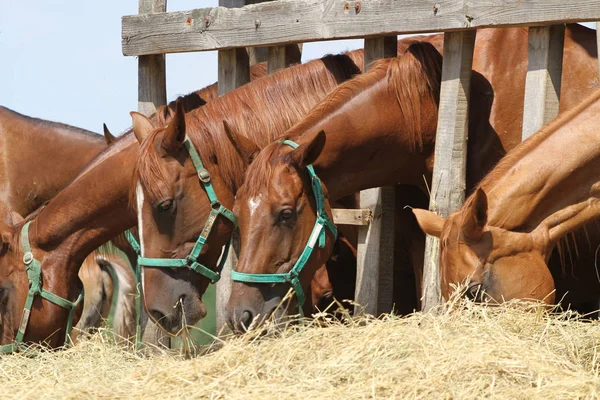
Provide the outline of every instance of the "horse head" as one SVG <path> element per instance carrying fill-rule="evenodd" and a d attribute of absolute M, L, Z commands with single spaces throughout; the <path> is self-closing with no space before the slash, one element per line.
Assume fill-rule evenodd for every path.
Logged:
<path fill-rule="evenodd" d="M 186 119 L 181 102 L 167 126 L 157 128 L 145 117 L 138 113 L 132 113 L 134 132 L 141 145 L 136 164 L 133 184 L 138 216 L 138 223 L 142 253 L 140 260 L 144 273 L 143 280 L 147 312 L 165 328 L 173 333 L 177 332 L 183 324 L 194 324 L 206 315 L 206 309 L 201 298 L 210 281 L 218 279 L 218 275 L 213 271 L 234 226 L 231 218 L 226 218 L 218 211 L 233 204 L 233 194 L 220 176 L 218 161 L 214 157 L 200 157 L 191 142 L 186 143 Z M 201 158 L 201 168 L 196 162 Z"/>
<path fill-rule="evenodd" d="M 487 220 L 488 203 L 486 193 L 480 187 L 463 207 L 445 219 L 429 211 L 417 209 L 413 210 L 419 224 L 425 233 L 440 239 L 440 258 L 441 286 L 443 298 L 448 299 L 457 287 L 466 287 L 465 295 L 475 300 L 484 300 L 500 302 L 512 299 L 540 300 L 550 304 L 554 302 L 554 281 L 546 264 L 556 239 L 549 236 L 547 227 L 542 225 L 530 232 L 516 232 L 488 225 Z"/>
<path fill-rule="evenodd" d="M 331 221 L 331 212 L 325 188 L 308 171 L 310 165 L 319 155 L 325 143 L 325 133 L 319 130 L 294 148 L 285 142 L 274 142 L 264 148 L 252 161 L 246 173 L 245 182 L 238 190 L 234 209 L 240 230 L 242 246 L 236 270 L 231 274 L 233 279 L 231 296 L 227 306 L 228 321 L 235 331 L 244 331 L 254 320 L 262 320 L 275 313 L 276 317 L 283 317 L 287 311 L 279 306 L 291 286 L 296 295 L 286 310 L 294 313 L 304 301 L 305 293 L 310 293 L 311 280 L 315 273 L 329 258 L 335 239 L 327 230 L 320 218 Z M 229 136 L 234 144 L 243 143 L 239 135 L 229 129 Z M 250 146 L 245 142 L 242 152 L 249 153 Z M 307 302 L 305 309 L 311 311 Z M 322 210 L 318 204 L 319 200 L 322 204 Z M 269 285 L 264 283 L 281 283 Z"/>

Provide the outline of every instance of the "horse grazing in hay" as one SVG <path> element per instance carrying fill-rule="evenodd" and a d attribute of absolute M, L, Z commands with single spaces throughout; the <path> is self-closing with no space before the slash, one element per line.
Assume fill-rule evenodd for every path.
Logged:
<path fill-rule="evenodd" d="M 110 238 L 133 226 L 136 221 L 136 214 L 128 205 L 129 189 L 139 146 L 133 132 L 125 134 L 89 164 L 71 184 L 45 206 L 8 230 L 3 235 L 8 251 L 1 260 L 0 281 L 8 289 L 6 307 L 12 312 L 5 314 L 11 328 L 4 331 L 3 343 L 14 340 L 27 291 L 28 281 L 22 266 L 23 253 L 20 238 L 24 226 L 28 225 L 29 240 L 33 257 L 40 261 L 44 277 L 43 288 L 71 301 L 78 297 L 81 288 L 76 278 L 80 265 L 87 254 Z M 238 106 L 243 103 L 253 104 L 253 96 L 267 99 L 281 108 L 268 119 L 270 130 L 258 123 L 256 129 L 269 136 L 264 140 L 265 144 L 290 126 L 340 82 L 359 72 L 362 64 L 362 51 L 357 51 L 345 56 L 335 56 L 294 67 L 255 81 L 206 105 L 190 115 L 205 124 L 212 123 L 197 116 L 215 114 L 221 131 L 223 118 L 232 118 L 252 124 L 255 120 L 249 110 Z M 183 321 L 194 323 L 205 314 L 200 298 L 207 283 L 192 272 L 155 271 L 148 269 L 143 280 L 147 311 L 169 331 L 176 332 Z M 45 341 L 50 346 L 59 346 L 64 335 L 68 312 L 62 308 L 36 297 L 24 339 L 33 342 Z M 231 227 L 226 227 L 226 231 L 210 236 L 210 251 L 200 257 L 201 262 L 214 265 L 221 251 L 221 246 L 229 237 Z M 170 116 L 170 112 L 158 112 L 151 120 L 134 113 L 133 128 L 136 132 L 153 130 L 153 126 L 164 126 Z M 233 147 L 229 146 L 232 161 L 242 162 Z M 178 102 L 178 111 L 183 114 L 182 102 Z M 220 143 L 229 143 L 223 133 Z M 235 180 L 239 183 L 243 178 L 241 173 Z M 212 142 L 202 138 L 207 147 Z M 200 111 L 209 106 L 212 111 Z M 179 126 L 174 122 L 168 126 Z"/>
<path fill-rule="evenodd" d="M 66 125 L 32 118 L 21 115 L 0 106 L 0 147 L 6 156 L 0 164 L 2 179 L 0 183 L 2 198 L 0 213 L 0 226 L 2 226 L 2 246 L 3 258 L 0 270 L 0 335 L 2 344 L 12 342 L 16 336 L 22 307 L 14 297 L 14 289 L 18 282 L 11 276 L 15 270 L 23 271 L 23 261 L 11 260 L 9 256 L 12 252 L 10 248 L 12 224 L 23 225 L 22 216 L 31 213 L 48 201 L 73 180 L 86 164 L 105 149 L 107 144 L 116 140 L 104 126 L 105 139 L 96 134 Z M 212 87 L 189 95 L 184 98 L 185 107 L 195 107 L 216 96 L 216 85 Z M 109 286 L 97 286 L 104 281 L 94 282 L 86 280 L 86 291 L 91 293 L 110 290 Z M 168 118 L 174 103 L 162 109 L 159 118 Z M 36 298 L 32 306 L 44 312 L 41 300 Z M 41 277 L 46 287 L 48 284 L 48 275 L 42 272 Z M 116 328 L 127 325 L 127 321 L 116 321 Z M 88 182 L 87 185 L 97 185 L 102 179 L 95 182 Z M 126 329 L 117 333 L 124 336 L 128 333 Z M 3 346 L 2 351 L 9 351 L 11 346 Z M 55 344 L 59 344 L 60 340 L 55 338 Z M 125 251 L 129 250 L 120 246 Z M 110 286 L 118 284 L 114 282 Z"/>
<path fill-rule="evenodd" d="M 426 233 L 440 238 L 440 265 L 442 276 L 442 291 L 445 298 L 460 284 L 466 284 L 468 295 L 474 298 L 498 301 L 513 299 L 536 299 L 551 303 L 555 302 L 554 280 L 546 264 L 556 244 L 565 234 L 597 219 L 600 214 L 600 182 L 597 171 L 600 167 L 600 133 L 597 128 L 600 111 L 600 91 L 597 91 L 577 107 L 560 115 L 548 125 L 510 152 L 483 180 L 461 208 L 445 219 L 425 210 L 413 210 L 420 225 Z M 581 284 L 591 286 L 592 292 L 599 293 L 600 283 L 593 272 L 593 259 L 588 259 L 585 268 L 589 276 L 581 280 Z M 589 227 L 593 233 L 589 251 L 595 252 L 599 229 L 595 223 Z"/>
<path fill-rule="evenodd" d="M 291 285 L 295 289 L 297 302 L 301 304 L 316 266 L 328 257 L 334 233 L 327 201 L 357 190 L 399 182 L 423 187 L 423 177 L 431 178 L 435 132 L 437 121 L 435 80 L 425 66 L 433 64 L 430 56 L 416 63 L 410 53 L 394 61 L 380 61 L 371 71 L 344 84 L 334 91 L 300 123 L 285 134 L 286 141 L 275 142 L 258 153 L 259 147 L 236 133 L 231 135 L 241 152 L 252 156 L 253 160 L 246 175 L 245 185 L 237 192 L 235 211 L 240 226 L 242 246 L 237 271 L 232 272 L 232 293 L 227 308 L 230 323 L 236 331 L 244 330 L 256 318 L 271 315 Z M 496 65 L 484 63 L 504 53 L 502 40 L 491 44 L 489 39 L 499 32 L 479 31 L 474 60 L 475 75 L 472 81 L 468 169 L 469 182 L 474 182 L 502 153 L 501 143 L 508 147 L 520 140 L 523 103 L 507 106 L 523 88 L 526 66 L 511 59 L 517 71 L 509 76 Z M 565 64 L 563 108 L 573 107 L 573 93 L 584 94 L 588 89 L 584 83 L 596 77 L 591 56 L 584 65 L 569 63 L 586 57 L 565 49 Z M 412 81 L 399 85 L 409 66 L 414 66 Z M 586 77 L 570 75 L 572 68 L 588 72 Z M 515 43 L 516 47 L 526 42 L 526 35 Z M 510 36 L 524 31 L 508 30 Z M 492 104 L 490 97 L 495 91 L 497 96 Z M 483 43 L 487 44 L 485 51 L 478 48 Z M 526 45 L 521 56 L 526 59 Z"/>

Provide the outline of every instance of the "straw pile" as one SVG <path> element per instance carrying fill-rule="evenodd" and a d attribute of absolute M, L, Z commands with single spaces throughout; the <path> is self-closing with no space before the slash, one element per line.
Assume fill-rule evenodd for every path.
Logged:
<path fill-rule="evenodd" d="M 535 399 L 600 398 L 598 349 L 600 342 L 600 323 L 585 322 L 571 314 L 551 314 L 540 307 L 527 311 L 515 306 L 485 307 L 466 302 L 455 302 L 436 315 L 419 313 L 403 318 L 390 316 L 376 320 L 354 320 L 344 323 L 329 323 L 327 327 L 304 326 L 290 329 L 268 337 L 251 334 L 229 340 L 219 350 L 188 359 L 181 354 L 164 353 L 145 356 L 105 343 L 97 336 L 65 351 L 55 352 L 36 351 L 34 356 L 14 355 L 0 358 L 0 395 L 2 399 L 17 398 L 157 398 L 295 399 L 318 398 L 494 398 Z"/>

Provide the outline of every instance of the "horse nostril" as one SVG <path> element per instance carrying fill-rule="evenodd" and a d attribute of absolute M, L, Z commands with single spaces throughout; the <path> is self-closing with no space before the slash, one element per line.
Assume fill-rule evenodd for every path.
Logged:
<path fill-rule="evenodd" d="M 468 299 L 475 301 L 480 301 L 482 297 L 483 292 L 483 288 L 481 284 L 471 284 L 467 289 L 465 294 Z"/>

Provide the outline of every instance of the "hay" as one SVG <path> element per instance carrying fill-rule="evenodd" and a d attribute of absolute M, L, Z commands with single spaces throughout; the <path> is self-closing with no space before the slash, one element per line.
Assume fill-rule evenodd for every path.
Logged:
<path fill-rule="evenodd" d="M 249 335 L 228 340 L 220 350 L 187 360 L 182 354 L 162 353 L 146 357 L 104 342 L 99 335 L 65 351 L 55 352 L 36 351 L 35 356 L 13 355 L 0 358 L 0 395 L 2 399 L 19 398 L 171 398 L 279 399 L 334 398 L 500 398 L 531 399 L 600 398 L 598 350 L 600 335 L 600 323 L 584 322 L 570 314 L 553 315 L 539 307 L 527 312 L 513 305 L 486 307 L 466 302 L 455 302 L 436 315 L 419 313 L 403 318 L 391 316 L 376 320 L 353 320 L 346 323 L 329 323 L 327 328 L 307 326 L 285 330 L 276 336 Z"/>

